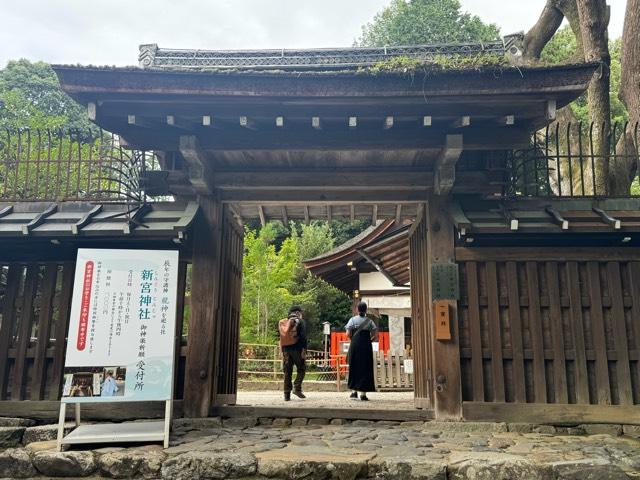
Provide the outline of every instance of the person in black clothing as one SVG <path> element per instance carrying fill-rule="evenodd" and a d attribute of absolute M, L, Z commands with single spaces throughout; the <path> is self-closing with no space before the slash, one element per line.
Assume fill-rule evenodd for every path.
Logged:
<path fill-rule="evenodd" d="M 348 381 L 348 387 L 353 391 L 349 398 L 353 399 L 357 399 L 358 391 L 361 392 L 360 400 L 365 401 L 369 400 L 366 393 L 375 391 L 375 384 L 373 374 L 373 353 L 372 342 L 377 340 L 378 334 L 378 329 L 374 322 L 366 316 L 367 305 L 364 301 L 358 304 L 358 315 L 351 318 L 345 327 L 347 336 L 350 340 L 350 345 L 348 353 L 348 362 L 349 366 Z"/>
<path fill-rule="evenodd" d="M 301 307 L 293 305 L 289 310 L 288 320 L 290 325 L 292 325 L 296 332 L 297 341 L 293 345 L 282 346 L 284 381 L 284 400 L 289 401 L 291 397 L 291 393 L 302 399 L 306 398 L 302 391 L 302 383 L 304 379 L 306 370 L 306 364 L 305 360 L 307 345 L 306 325 L 302 317 L 302 311 Z M 296 370 L 296 378 L 292 385 L 293 368 L 295 364 Z"/>

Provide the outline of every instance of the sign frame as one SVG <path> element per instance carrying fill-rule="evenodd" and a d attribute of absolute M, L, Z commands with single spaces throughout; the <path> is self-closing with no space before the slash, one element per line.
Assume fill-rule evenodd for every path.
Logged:
<path fill-rule="evenodd" d="M 87 403 L 91 404 L 104 403 L 106 401 L 94 401 L 90 398 L 81 401 L 65 400 L 61 398 L 58 422 L 57 441 L 57 451 L 62 451 L 64 445 L 99 443 L 148 442 L 162 441 L 164 449 L 169 447 L 170 430 L 173 411 L 173 402 L 176 370 L 175 366 L 176 340 L 178 325 L 174 318 L 173 335 L 168 335 L 171 340 L 171 374 L 168 399 L 164 400 L 165 406 L 163 420 L 155 421 L 94 424 L 81 425 L 81 403 Z M 122 250 L 134 251 L 139 255 L 144 252 L 166 252 L 177 253 L 177 263 L 175 267 L 179 273 L 180 250 L 97 249 L 78 249 L 78 253 L 82 250 L 124 251 Z M 64 431 L 66 418 L 67 404 L 74 404 L 74 411 L 75 429 L 65 436 Z M 177 288 L 169 294 L 173 297 L 175 306 L 177 305 Z M 76 260 L 76 277 L 78 276 L 79 260 L 79 254 Z M 144 402 L 157 401 L 142 399 L 133 401 Z M 75 284 L 74 293 L 76 288 L 82 288 Z M 71 323 L 71 319 L 67 318 L 67 322 Z M 167 333 L 171 333 L 170 329 Z"/>

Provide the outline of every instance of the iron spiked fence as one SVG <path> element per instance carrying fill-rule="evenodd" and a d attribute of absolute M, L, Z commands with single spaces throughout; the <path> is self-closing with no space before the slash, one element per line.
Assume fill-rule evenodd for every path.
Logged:
<path fill-rule="evenodd" d="M 140 180 L 146 170 L 156 170 L 161 167 L 153 152 L 125 149 L 117 136 L 102 131 L 96 136 L 77 131 L 24 130 L 13 132 L 7 131 L 0 135 L 0 201 L 80 201 L 126 203 L 146 203 L 146 193 L 141 189 Z"/>
<path fill-rule="evenodd" d="M 525 196 L 546 197 L 588 197 L 629 196 L 640 195 L 638 176 L 640 172 L 639 147 L 640 125 L 627 123 L 601 126 L 593 124 L 571 123 L 563 124 L 555 122 L 532 136 L 530 148 L 504 152 L 503 162 L 506 167 L 506 176 L 503 195 L 509 197 Z"/>

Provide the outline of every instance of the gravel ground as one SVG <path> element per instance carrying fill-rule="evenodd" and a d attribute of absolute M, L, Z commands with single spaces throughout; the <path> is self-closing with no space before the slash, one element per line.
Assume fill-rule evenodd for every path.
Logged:
<path fill-rule="evenodd" d="M 305 392 L 307 399 L 300 399 L 293 395 L 291 402 L 284 402 L 282 391 L 271 391 L 247 392 L 239 391 L 237 399 L 237 405 L 265 406 L 285 406 L 289 408 L 338 408 L 371 409 L 402 410 L 414 408 L 413 400 L 414 396 L 413 392 L 374 392 L 368 394 L 370 401 L 366 402 L 349 399 L 350 391 L 336 392 Z"/>

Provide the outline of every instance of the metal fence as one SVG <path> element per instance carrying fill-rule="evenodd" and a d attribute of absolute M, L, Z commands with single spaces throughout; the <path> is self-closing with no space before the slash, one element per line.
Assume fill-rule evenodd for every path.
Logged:
<path fill-rule="evenodd" d="M 117 136 L 104 132 L 94 135 L 78 131 L 25 130 L 14 132 L 7 131 L 0 135 L 0 201 L 91 201 L 129 203 L 142 203 L 147 200 L 139 180 L 146 170 L 156 170 L 160 168 L 158 160 L 152 152 L 125 149 Z"/>
<path fill-rule="evenodd" d="M 639 162 L 639 124 L 615 124 L 610 127 L 592 124 L 572 123 L 563 124 L 555 122 L 532 136 L 530 148 L 504 152 L 504 156 L 499 163 L 504 166 L 506 174 L 503 195 L 508 197 L 521 196 L 548 197 L 583 197 L 628 196 L 640 195 L 640 188 L 638 184 Z"/>

